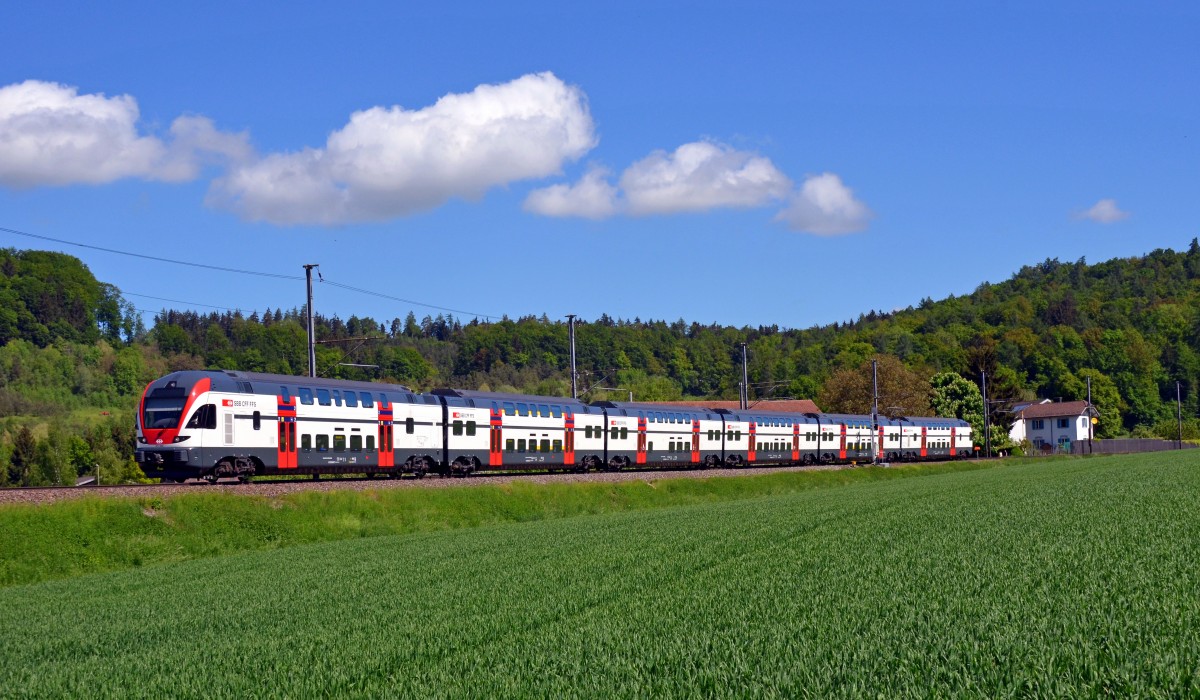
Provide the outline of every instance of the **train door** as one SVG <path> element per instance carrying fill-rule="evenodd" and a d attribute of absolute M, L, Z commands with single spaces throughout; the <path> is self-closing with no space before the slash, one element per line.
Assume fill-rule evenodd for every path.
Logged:
<path fill-rule="evenodd" d="M 792 451 L 791 460 L 797 463 L 800 459 L 800 449 L 799 445 L 800 435 L 800 424 L 797 422 L 793 422 Z"/>
<path fill-rule="evenodd" d="M 692 424 L 692 439 L 691 460 L 693 464 L 698 464 L 700 461 L 700 421 L 697 419 L 693 419 Z"/>
<path fill-rule="evenodd" d="M 647 460 L 647 421 L 645 417 L 639 416 L 638 421 L 638 430 L 636 464 L 646 464 Z"/>
<path fill-rule="evenodd" d="M 928 430 L 926 426 L 922 426 L 920 436 L 920 457 L 925 458 L 928 456 L 927 441 L 928 436 L 927 431 Z"/>
<path fill-rule="evenodd" d="M 490 422 L 489 466 L 501 466 L 503 463 L 502 440 L 502 413 L 499 406 L 496 402 L 492 402 L 490 413 Z"/>
<path fill-rule="evenodd" d="M 293 399 L 289 397 L 277 396 L 277 466 L 281 469 L 291 469 L 297 467 L 296 437 L 296 408 Z"/>
<path fill-rule="evenodd" d="M 748 429 L 749 441 L 747 451 L 749 463 L 756 460 L 757 441 L 757 425 L 756 421 L 750 421 Z"/>
<path fill-rule="evenodd" d="M 574 444 L 575 426 L 575 418 L 572 410 L 568 407 L 564 407 L 564 466 L 575 466 L 575 448 Z"/>
<path fill-rule="evenodd" d="M 839 456 L 839 460 L 846 460 L 847 456 L 847 425 L 843 422 L 840 426 L 840 433 Z"/>

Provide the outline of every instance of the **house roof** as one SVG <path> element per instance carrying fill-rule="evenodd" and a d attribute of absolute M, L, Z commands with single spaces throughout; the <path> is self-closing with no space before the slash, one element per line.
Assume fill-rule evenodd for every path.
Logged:
<path fill-rule="evenodd" d="M 813 401 L 804 399 L 792 399 L 788 400 L 765 400 L 752 403 L 751 410 L 756 409 L 764 411 L 773 411 L 791 413 L 821 413 L 820 409 Z M 682 401 L 660 402 L 666 404 L 684 406 L 692 406 L 713 409 L 719 408 L 734 411 L 740 410 L 739 401 L 703 400 L 701 401 Z"/>
<path fill-rule="evenodd" d="M 1087 401 L 1072 401 L 1067 402 L 1038 403 L 1026 407 L 1018 413 L 1018 418 L 1023 419 L 1049 418 L 1053 417 L 1076 416 L 1084 415 L 1085 413 L 1098 414 L 1095 408 L 1089 405 Z"/>

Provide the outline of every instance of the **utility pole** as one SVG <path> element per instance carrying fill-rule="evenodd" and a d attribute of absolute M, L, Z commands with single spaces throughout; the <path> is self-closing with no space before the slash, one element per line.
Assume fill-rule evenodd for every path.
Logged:
<path fill-rule="evenodd" d="M 742 385 L 741 410 L 747 410 L 749 398 L 748 393 L 748 377 L 747 354 L 747 343 L 741 343 L 743 372 Z"/>
<path fill-rule="evenodd" d="M 986 371 L 981 370 L 982 390 L 982 396 L 984 419 L 985 447 L 985 457 L 991 458 L 990 447 L 990 424 L 989 407 L 987 395 Z"/>
<path fill-rule="evenodd" d="M 883 446 L 877 442 L 879 435 L 878 408 L 878 387 L 877 364 L 877 360 L 872 360 L 872 389 L 873 393 L 872 412 L 872 444 L 874 448 L 872 451 L 872 464 L 876 464 L 878 460 L 878 454 Z"/>
<path fill-rule="evenodd" d="M 1093 455 L 1094 449 L 1093 443 L 1092 402 L 1092 396 L 1091 377 L 1087 376 L 1087 410 L 1088 430 L 1089 434 L 1088 439 L 1088 453 Z"/>
<path fill-rule="evenodd" d="M 578 399 L 576 360 L 575 333 L 575 323 L 576 315 L 572 314 L 567 314 L 568 322 L 570 349 L 570 365 L 571 377 L 572 399 Z"/>
<path fill-rule="evenodd" d="M 1181 381 L 1176 381 L 1177 395 L 1177 434 L 1178 442 L 1177 449 L 1182 449 L 1182 428 L 1181 405 Z"/>
<path fill-rule="evenodd" d="M 315 335 L 313 305 L 312 278 L 312 269 L 320 264 L 305 264 L 306 279 L 307 287 L 307 307 L 308 347 L 309 371 L 309 377 L 316 378 L 315 352 Z"/>

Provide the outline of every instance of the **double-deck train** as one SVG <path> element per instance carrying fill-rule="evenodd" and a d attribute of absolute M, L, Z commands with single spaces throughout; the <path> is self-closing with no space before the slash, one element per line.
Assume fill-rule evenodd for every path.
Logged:
<path fill-rule="evenodd" d="M 817 464 L 879 460 L 893 461 L 947 459 L 972 455 L 971 427 L 964 420 L 936 418 L 882 418 L 874 429 L 871 416 L 695 408 L 654 403 L 612 402 L 585 403 L 576 399 L 445 389 L 419 394 L 399 385 L 229 371 L 177 371 L 147 385 L 138 409 L 136 459 L 147 476 L 166 480 L 236 478 L 246 480 L 255 475 L 363 473 L 370 475 L 467 475 L 479 471 L 522 470 L 569 470 Z"/>

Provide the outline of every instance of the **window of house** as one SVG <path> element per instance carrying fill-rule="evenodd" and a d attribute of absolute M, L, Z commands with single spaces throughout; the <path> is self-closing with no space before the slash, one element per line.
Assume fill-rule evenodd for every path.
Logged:
<path fill-rule="evenodd" d="M 1057 422 L 1057 427 L 1060 428 L 1064 428 L 1064 429 L 1069 427 L 1069 419 L 1065 418 L 1060 418 Z"/>

